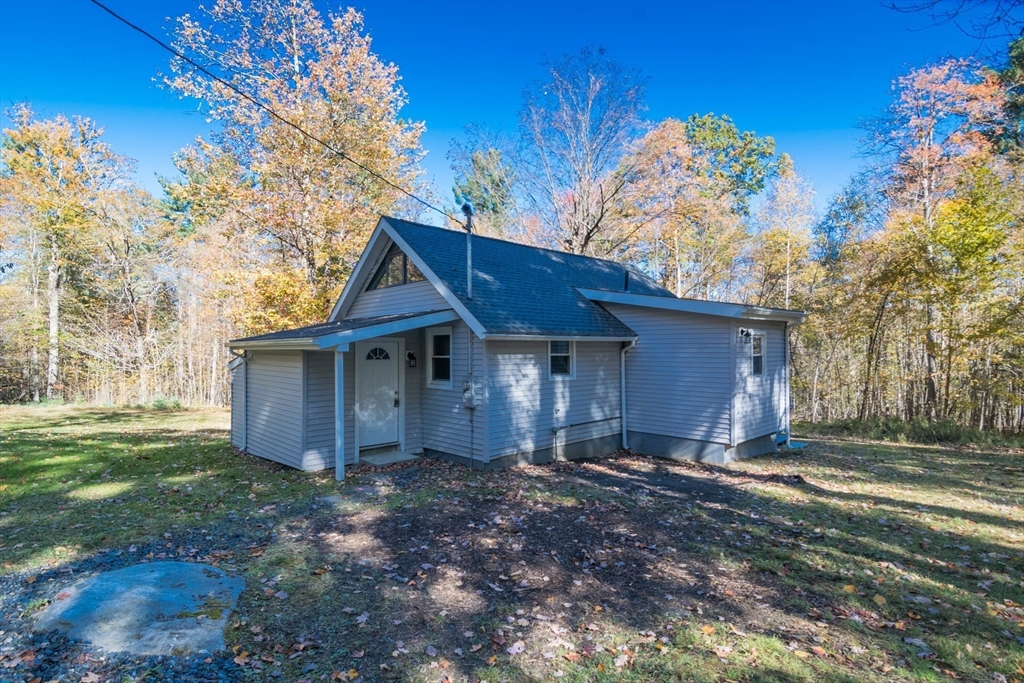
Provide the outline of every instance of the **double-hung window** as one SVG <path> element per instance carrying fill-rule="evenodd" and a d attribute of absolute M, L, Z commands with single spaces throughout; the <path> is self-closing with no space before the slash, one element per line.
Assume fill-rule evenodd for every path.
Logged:
<path fill-rule="evenodd" d="M 553 379 L 558 377 L 571 378 L 575 377 L 575 342 L 569 341 L 549 341 L 549 378 Z"/>
<path fill-rule="evenodd" d="M 452 335 L 450 326 L 443 328 L 432 328 L 427 330 L 427 343 L 429 359 L 429 364 L 427 377 L 429 386 L 437 388 L 452 388 L 451 345 Z"/>
<path fill-rule="evenodd" d="M 754 334 L 751 339 L 752 371 L 752 375 L 764 375 L 764 358 L 765 338 L 763 334 Z"/>

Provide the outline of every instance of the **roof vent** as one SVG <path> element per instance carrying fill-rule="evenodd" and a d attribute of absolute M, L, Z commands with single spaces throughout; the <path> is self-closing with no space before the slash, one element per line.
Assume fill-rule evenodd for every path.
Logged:
<path fill-rule="evenodd" d="M 624 286 L 623 291 L 628 293 L 630 284 L 630 274 L 628 269 L 624 269 L 625 276 L 624 277 Z"/>

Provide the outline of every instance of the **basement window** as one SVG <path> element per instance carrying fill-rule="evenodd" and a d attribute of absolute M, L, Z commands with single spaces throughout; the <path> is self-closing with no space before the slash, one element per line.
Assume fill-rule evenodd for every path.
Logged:
<path fill-rule="evenodd" d="M 549 378 L 553 379 L 557 377 L 573 378 L 575 373 L 574 356 L 574 352 L 575 342 L 569 341 L 549 341 Z"/>
<path fill-rule="evenodd" d="M 764 340 L 765 338 L 763 334 L 756 334 L 752 336 L 751 342 L 752 364 L 752 375 L 764 375 Z"/>
<path fill-rule="evenodd" d="M 367 291 L 385 288 L 425 280 L 424 276 L 418 268 L 401 250 L 397 245 L 393 243 L 373 277 Z"/>

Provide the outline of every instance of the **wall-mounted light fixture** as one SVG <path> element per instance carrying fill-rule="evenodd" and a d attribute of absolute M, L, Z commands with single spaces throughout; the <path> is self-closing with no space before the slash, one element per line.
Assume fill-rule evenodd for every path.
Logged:
<path fill-rule="evenodd" d="M 739 339 L 742 343 L 749 344 L 751 343 L 752 334 L 750 330 L 745 328 L 740 328 L 738 335 Z"/>
<path fill-rule="evenodd" d="M 409 368 L 417 368 L 417 359 L 415 355 L 411 350 L 407 354 L 407 362 Z"/>

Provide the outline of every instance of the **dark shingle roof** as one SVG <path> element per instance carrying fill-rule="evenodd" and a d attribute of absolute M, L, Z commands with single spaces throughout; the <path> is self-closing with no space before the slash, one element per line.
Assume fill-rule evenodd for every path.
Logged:
<path fill-rule="evenodd" d="M 314 338 L 336 333 L 354 330 L 375 325 L 393 322 L 429 315 L 438 311 L 420 311 L 364 318 L 354 318 L 319 324 L 232 340 L 228 343 L 243 342 L 278 341 Z"/>
<path fill-rule="evenodd" d="M 473 235 L 473 299 L 467 297 L 466 270 L 466 237 L 464 232 L 423 225 L 387 217 L 387 222 L 458 298 L 481 324 L 489 335 L 512 335 L 632 337 L 636 334 L 602 307 L 581 295 L 576 288 L 623 292 L 628 271 L 629 293 L 673 297 L 671 293 L 643 274 L 624 264 Z"/>

